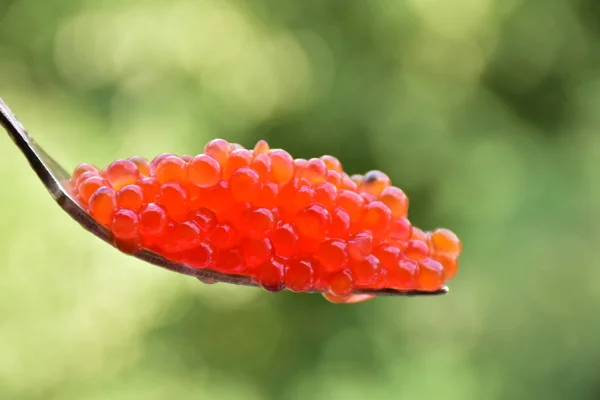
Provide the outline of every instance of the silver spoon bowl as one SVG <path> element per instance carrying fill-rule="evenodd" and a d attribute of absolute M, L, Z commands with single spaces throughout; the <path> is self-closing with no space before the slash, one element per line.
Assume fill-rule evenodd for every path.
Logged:
<path fill-rule="evenodd" d="M 85 229 L 106 242 L 113 246 L 113 237 L 110 231 L 95 221 L 74 199 L 71 194 L 70 174 L 42 149 L 25 129 L 4 101 L 0 97 L 0 123 L 16 145 L 27 159 L 32 169 L 61 208 Z M 171 262 L 155 252 L 143 249 L 130 255 L 139 259 L 171 271 L 194 277 L 205 283 L 215 283 L 220 282 L 248 286 L 259 286 L 254 280 L 247 276 L 226 274 L 206 269 L 198 269 L 184 264 Z M 437 291 L 427 291 L 415 290 L 403 291 L 392 289 L 368 290 L 356 290 L 352 294 L 363 294 L 377 296 L 429 296 L 442 295 L 448 293 L 448 287 L 444 287 Z"/>

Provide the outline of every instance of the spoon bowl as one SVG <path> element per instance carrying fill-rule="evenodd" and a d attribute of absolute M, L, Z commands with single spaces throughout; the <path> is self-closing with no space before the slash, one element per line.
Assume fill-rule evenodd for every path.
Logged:
<path fill-rule="evenodd" d="M 95 221 L 75 200 L 71 194 L 70 174 L 42 149 L 25 129 L 4 101 L 0 97 L 0 123 L 16 145 L 27 159 L 31 167 L 53 198 L 62 209 L 86 230 L 113 246 L 113 236 L 110 231 Z M 254 280 L 247 276 L 226 274 L 206 269 L 197 269 L 184 264 L 171 262 L 155 252 L 143 249 L 130 255 L 139 259 L 168 270 L 196 278 L 205 283 L 213 283 L 220 282 L 248 286 L 258 286 Z M 433 296 L 447 294 L 449 287 L 445 286 L 437 291 L 429 291 L 413 290 L 403 291 L 392 289 L 368 290 L 355 290 L 352 295 L 393 296 Z"/>

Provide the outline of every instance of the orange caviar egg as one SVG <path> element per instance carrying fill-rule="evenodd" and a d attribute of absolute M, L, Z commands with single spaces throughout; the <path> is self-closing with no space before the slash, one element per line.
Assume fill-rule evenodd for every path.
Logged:
<path fill-rule="evenodd" d="M 187 204 L 186 206 L 187 196 L 186 192 L 180 184 L 176 183 L 166 183 L 161 186 L 159 195 L 157 199 L 158 204 L 164 208 L 169 217 L 178 220 L 184 217 L 187 213 Z"/>
<path fill-rule="evenodd" d="M 208 155 L 202 154 L 191 159 L 191 160 L 187 166 L 187 180 L 194 185 L 201 187 L 210 187 L 216 185 L 221 179 L 221 167 L 218 161 Z"/>
<path fill-rule="evenodd" d="M 266 261 L 258 270 L 255 275 L 260 286 L 264 289 L 271 292 L 276 292 L 282 290 L 284 287 L 284 283 L 285 263 L 279 260 L 274 258 Z"/>
<path fill-rule="evenodd" d="M 417 276 L 419 272 L 419 268 L 416 262 L 408 260 L 401 260 L 396 267 L 386 268 L 386 271 L 390 278 L 389 279 L 391 287 L 400 290 L 407 290 L 417 286 Z"/>
<path fill-rule="evenodd" d="M 305 178 L 313 184 L 318 184 L 326 181 L 327 177 L 327 168 L 325 162 L 322 160 L 317 158 L 309 159 L 298 174 L 299 178 Z"/>
<path fill-rule="evenodd" d="M 266 141 L 258 141 L 252 150 L 218 138 L 206 144 L 203 154 L 179 156 L 169 153 L 160 154 L 151 161 L 139 156 L 113 162 L 101 172 L 94 165 L 82 164 L 76 168 L 70 180 L 74 193 L 93 218 L 113 233 L 115 246 L 124 251 L 133 252 L 143 248 L 159 253 L 173 262 L 186 264 L 194 268 L 215 270 L 227 274 L 245 275 L 267 290 L 278 291 L 285 288 L 296 292 L 319 291 L 333 302 L 349 304 L 367 300 L 373 296 L 356 294 L 356 290 L 384 289 L 436 291 L 456 275 L 462 245 L 456 234 L 446 228 L 427 233 L 413 226 L 408 218 L 408 197 L 381 171 L 370 171 L 363 175 L 348 176 L 337 158 L 329 155 L 308 159 L 294 158 L 283 149 L 271 149 Z"/>
<path fill-rule="evenodd" d="M 199 244 L 200 240 L 200 230 L 198 226 L 192 221 L 185 221 L 181 223 L 174 223 L 170 234 L 174 240 L 174 244 L 175 246 L 173 250 L 178 252 L 185 251 L 191 249 L 195 247 Z"/>
<path fill-rule="evenodd" d="M 294 179 L 294 180 L 283 186 L 280 191 L 278 200 L 280 208 L 289 214 L 294 215 L 303 209 L 311 205 L 314 199 L 315 192 L 313 188 L 308 185 L 302 183 L 298 180 Z"/>
<path fill-rule="evenodd" d="M 204 208 L 201 208 L 196 211 L 192 213 L 191 218 L 197 225 L 202 232 L 207 235 L 211 233 L 216 227 L 218 222 L 215 213 L 208 209 Z"/>
<path fill-rule="evenodd" d="M 328 182 L 325 182 L 318 185 L 315 189 L 315 194 L 314 201 L 327 209 L 331 209 L 334 207 L 337 196 L 337 188 L 333 184 Z"/>
<path fill-rule="evenodd" d="M 126 239 L 131 239 L 135 238 L 138 234 L 138 215 L 134 211 L 127 209 L 119 209 L 114 215 L 112 220 L 111 229 L 114 234 L 117 238 Z"/>
<path fill-rule="evenodd" d="M 250 165 L 253 170 L 258 174 L 261 181 L 268 181 L 270 176 L 271 166 L 271 160 L 267 154 L 257 154 L 254 158 Z"/>
<path fill-rule="evenodd" d="M 356 285 L 360 287 L 368 287 L 375 284 L 379 278 L 380 270 L 380 263 L 378 259 L 374 255 L 370 254 L 362 260 L 354 263 L 351 267 L 352 274 L 354 278 Z"/>
<path fill-rule="evenodd" d="M 270 151 L 269 156 L 271 160 L 271 178 L 275 183 L 280 184 L 285 184 L 292 180 L 294 176 L 295 168 L 294 161 L 290 154 L 283 150 L 279 149 L 275 149 Z"/>
<path fill-rule="evenodd" d="M 364 175 L 360 174 L 354 174 L 350 176 L 350 179 L 358 186 L 362 184 L 364 180 Z"/>
<path fill-rule="evenodd" d="M 327 181 L 333 184 L 336 188 L 336 189 L 341 187 L 342 185 L 342 175 L 339 173 L 333 170 L 328 170 L 327 173 Z"/>
<path fill-rule="evenodd" d="M 343 172 L 342 171 L 342 167 L 341 163 L 337 158 L 330 155 L 325 155 L 319 158 L 324 162 L 324 163 L 327 169 L 339 173 Z"/>
<path fill-rule="evenodd" d="M 430 258 L 419 260 L 418 266 L 419 265 L 418 281 L 419 285 L 422 290 L 433 291 L 440 289 L 443 285 L 445 279 L 445 275 L 444 270 L 442 264 Z"/>
<path fill-rule="evenodd" d="M 363 232 L 365 233 L 359 233 L 350 238 L 347 246 L 348 254 L 352 260 L 357 261 L 362 261 L 371 253 L 373 245 L 373 238 L 370 233 Z"/>
<path fill-rule="evenodd" d="M 407 215 L 409 204 L 408 198 L 404 192 L 400 189 L 393 186 L 389 186 L 382 190 L 379 196 L 379 201 L 385 204 L 390 208 L 393 218 L 397 218 L 404 217 Z"/>
<path fill-rule="evenodd" d="M 410 240 L 406 246 L 404 250 L 404 254 L 411 259 L 417 261 L 422 260 L 428 257 L 429 253 L 429 249 L 427 243 L 421 240 Z"/>
<path fill-rule="evenodd" d="M 229 158 L 231 152 L 230 147 L 228 142 L 222 139 L 214 139 L 207 144 L 204 149 L 204 154 L 208 155 L 217 161 L 222 167 L 226 165 Z"/>
<path fill-rule="evenodd" d="M 446 229 L 438 229 L 431 233 L 431 240 L 435 249 L 436 253 L 442 254 L 459 255 L 462 249 L 460 241 L 456 235 L 452 232 Z"/>
<path fill-rule="evenodd" d="M 254 148 L 254 153 L 257 154 L 266 154 L 269 152 L 270 148 L 268 144 L 265 140 L 259 140 L 256 144 Z"/>
<path fill-rule="evenodd" d="M 343 190 L 339 192 L 337 199 L 337 205 L 346 211 L 350 217 L 352 221 L 358 221 L 362 215 L 363 212 L 364 200 L 359 194 L 350 190 Z"/>
<path fill-rule="evenodd" d="M 216 249 L 216 257 L 214 263 L 214 268 L 219 271 L 226 273 L 241 273 L 246 269 L 244 264 L 244 260 L 240 250 L 236 248 L 232 248 L 228 249 Z"/>
<path fill-rule="evenodd" d="M 345 173 L 341 173 L 342 179 L 341 188 L 344 189 L 352 191 L 357 191 L 358 187 L 356 183 Z"/>
<path fill-rule="evenodd" d="M 397 246 L 389 244 L 385 244 L 374 250 L 373 254 L 377 257 L 382 267 L 386 269 L 393 269 L 397 267 L 401 259 L 402 253 L 401 249 Z"/>
<path fill-rule="evenodd" d="M 297 177 L 301 178 L 304 173 L 304 169 L 306 166 L 308 162 L 308 160 L 301 158 L 297 158 L 293 160 L 293 163 L 295 168 L 295 172 Z"/>
<path fill-rule="evenodd" d="M 89 206 L 90 214 L 101 224 L 107 226 L 112 222 L 112 219 L 115 212 L 117 198 L 116 193 L 112 188 L 104 187 L 99 187 L 89 199 Z"/>
<path fill-rule="evenodd" d="M 215 250 L 213 245 L 209 241 L 201 240 L 196 246 L 192 248 L 187 251 L 185 257 L 185 261 L 190 264 L 193 268 L 203 269 L 211 267 L 214 261 L 215 254 Z"/>
<path fill-rule="evenodd" d="M 227 249 L 236 246 L 239 240 L 238 234 L 232 224 L 227 222 L 222 223 L 217 225 L 210 235 L 211 240 L 215 247 L 222 249 Z"/>
<path fill-rule="evenodd" d="M 359 185 L 359 190 L 364 191 L 375 196 L 379 196 L 383 191 L 385 189 L 391 186 L 391 181 L 389 177 L 384 173 L 380 171 L 374 170 L 365 174 L 362 180 Z"/>
<path fill-rule="evenodd" d="M 293 225 L 289 223 L 283 223 L 277 227 L 271 235 L 271 239 L 275 252 L 279 255 L 283 257 L 291 257 L 297 254 L 297 250 L 298 242 L 299 238 Z"/>
<path fill-rule="evenodd" d="M 320 205 L 316 204 L 301 211 L 296 218 L 296 226 L 300 234 L 307 237 L 316 239 L 325 237 L 330 221 L 330 215 L 326 208 Z"/>
<path fill-rule="evenodd" d="M 284 285 L 290 290 L 296 292 L 305 292 L 311 290 L 313 286 L 314 276 L 314 265 L 308 260 L 291 260 L 286 263 L 284 273 Z"/>
<path fill-rule="evenodd" d="M 181 182 L 185 179 L 187 166 L 185 161 L 180 158 L 176 156 L 167 156 L 162 159 L 156 166 L 156 177 L 161 184 L 164 184 L 170 182 Z"/>
<path fill-rule="evenodd" d="M 413 227 L 411 235 L 411 239 L 416 240 L 418 240 L 426 242 L 428 239 L 426 233 L 422 230 L 418 228 L 414 227 Z"/>
<path fill-rule="evenodd" d="M 229 181 L 231 192 L 237 201 L 252 201 L 258 197 L 260 188 L 259 176 L 255 171 L 249 168 L 243 167 L 234 172 Z"/>
<path fill-rule="evenodd" d="M 346 243 L 340 240 L 331 240 L 321 244 L 317 253 L 316 257 L 327 272 L 335 272 L 343 269 L 346 265 L 348 260 Z"/>
<path fill-rule="evenodd" d="M 348 236 L 350 230 L 351 222 L 349 214 L 344 210 L 336 206 L 331 213 L 331 222 L 328 233 L 330 237 L 335 238 L 344 238 Z"/>
<path fill-rule="evenodd" d="M 141 190 L 145 201 L 150 202 L 155 201 L 160 192 L 160 183 L 155 178 L 147 177 L 142 179 L 138 181 L 137 185 Z"/>
<path fill-rule="evenodd" d="M 144 196 L 142 190 L 139 186 L 135 185 L 127 185 L 120 189 L 117 193 L 117 206 L 120 208 L 124 208 L 129 209 L 134 211 L 138 211 L 143 206 L 144 202 Z"/>
<path fill-rule="evenodd" d="M 445 279 L 450 281 L 454 277 L 457 272 L 458 268 L 458 261 L 456 256 L 452 256 L 444 254 L 437 254 L 432 257 L 442 265 L 445 273 Z"/>
<path fill-rule="evenodd" d="M 377 201 L 373 201 L 366 205 L 361 221 L 362 228 L 370 230 L 374 235 L 381 236 L 387 234 L 390 228 L 391 216 L 391 211 L 384 203 Z"/>
<path fill-rule="evenodd" d="M 294 197 L 291 202 L 292 206 L 293 206 L 295 211 L 298 211 L 304 208 L 309 206 L 314 201 L 315 191 L 312 187 L 304 184 L 301 184 L 294 193 Z"/>
<path fill-rule="evenodd" d="M 397 219 L 392 219 L 390 222 L 389 237 L 393 240 L 403 242 L 410 240 L 413 236 L 413 227 L 410 222 L 407 218 L 399 218 Z"/>
<path fill-rule="evenodd" d="M 275 218 L 271 210 L 264 208 L 260 208 L 256 209 L 248 209 L 243 213 L 242 222 L 242 231 L 252 238 L 265 238 L 271 233 L 274 228 L 275 222 Z"/>
<path fill-rule="evenodd" d="M 72 179 L 72 183 L 75 187 L 77 190 L 81 184 L 83 182 L 89 178 L 94 177 L 100 177 L 98 174 L 90 171 L 86 171 L 79 175 L 77 179 Z"/>
<path fill-rule="evenodd" d="M 150 176 L 150 163 L 146 158 L 138 156 L 134 156 L 129 158 L 129 162 L 130 161 L 135 164 L 137 168 L 140 175 L 146 177 Z"/>
<path fill-rule="evenodd" d="M 235 172 L 244 167 L 249 167 L 252 161 L 253 156 L 251 152 L 247 150 L 243 149 L 232 150 L 226 165 L 223 171 L 223 179 L 228 180 Z"/>
<path fill-rule="evenodd" d="M 137 166 L 132 162 L 128 160 L 117 160 L 112 163 L 106 168 L 105 177 L 114 190 L 118 190 L 124 186 L 136 183 L 139 177 L 139 172 Z"/>
<path fill-rule="evenodd" d="M 329 283 L 328 291 L 332 294 L 339 296 L 344 296 L 349 294 L 353 291 L 354 287 L 354 280 L 352 275 L 349 270 L 343 270 L 332 274 L 329 278 Z"/>
<path fill-rule="evenodd" d="M 271 258 L 272 252 L 272 245 L 269 239 L 264 238 L 262 239 L 247 238 L 241 242 L 241 248 L 242 252 L 246 265 L 249 267 L 253 267 L 257 266 L 266 262 Z"/>
<path fill-rule="evenodd" d="M 86 163 L 78 165 L 71 176 L 71 183 L 75 184 L 80 176 L 84 174 L 85 173 L 89 173 L 91 177 L 91 175 L 97 175 L 99 174 L 99 170 L 94 166 L 90 164 Z"/>
<path fill-rule="evenodd" d="M 366 192 L 361 192 L 360 194 L 363 199 L 364 199 L 365 205 L 367 205 L 377 199 L 373 194 Z"/>
<path fill-rule="evenodd" d="M 276 208 L 278 200 L 279 186 L 272 182 L 265 182 L 261 186 L 260 192 L 258 196 L 252 203 L 254 206 L 272 209 Z"/>
<path fill-rule="evenodd" d="M 139 232 L 144 235 L 151 236 L 158 235 L 164 230 L 167 225 L 167 216 L 165 211 L 159 206 L 153 203 L 149 203 L 141 212 L 139 216 Z"/>
<path fill-rule="evenodd" d="M 161 161 L 166 158 L 171 156 L 176 157 L 176 155 L 172 153 L 162 153 L 155 157 L 150 164 L 150 171 L 151 175 L 155 176 L 156 174 L 156 168 Z"/>
<path fill-rule="evenodd" d="M 98 176 L 92 176 L 81 183 L 78 189 L 79 197 L 84 203 L 88 203 L 91 197 L 98 189 L 107 185 L 108 184 L 102 177 Z"/>

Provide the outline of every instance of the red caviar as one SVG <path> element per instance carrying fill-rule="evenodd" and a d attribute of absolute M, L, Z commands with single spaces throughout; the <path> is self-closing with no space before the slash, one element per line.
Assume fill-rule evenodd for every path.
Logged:
<path fill-rule="evenodd" d="M 80 200 L 84 203 L 88 203 L 91 197 L 98 189 L 108 185 L 104 178 L 97 176 L 91 176 L 81 182 L 77 188 L 78 195 Z"/>
<path fill-rule="evenodd" d="M 89 205 L 88 205 L 90 214 L 101 224 L 107 226 L 112 222 L 112 219 L 116 209 L 116 193 L 112 188 L 106 187 L 99 187 L 89 199 Z"/>
<path fill-rule="evenodd" d="M 291 260 L 286 263 L 284 273 L 284 284 L 289 289 L 296 292 L 304 292 L 309 290 L 313 287 L 314 275 L 314 268 L 310 260 Z"/>
<path fill-rule="evenodd" d="M 187 194 L 184 188 L 178 183 L 170 182 L 172 183 L 167 183 L 161 186 L 159 195 L 157 197 L 157 203 L 163 206 L 168 216 L 175 220 L 181 220 L 187 213 Z"/>
<path fill-rule="evenodd" d="M 134 239 L 138 234 L 138 215 L 134 211 L 124 208 L 120 209 L 114 214 L 112 222 L 111 229 L 114 234 L 117 238 L 124 239 Z"/>
<path fill-rule="evenodd" d="M 71 178 L 72 182 L 76 182 L 81 175 L 85 173 L 95 174 L 99 174 L 99 173 L 98 169 L 94 166 L 90 164 L 84 163 L 85 164 L 80 164 L 74 171 Z"/>
<path fill-rule="evenodd" d="M 284 261 L 276 258 L 268 259 L 257 270 L 255 275 L 259 284 L 267 291 L 276 292 L 282 290 L 284 287 L 284 282 L 285 266 Z"/>
<path fill-rule="evenodd" d="M 135 164 L 138 170 L 140 175 L 146 177 L 150 176 L 150 163 L 146 158 L 138 156 L 134 156 L 129 158 L 129 162 L 130 161 Z"/>
<path fill-rule="evenodd" d="M 335 272 L 345 267 L 348 259 L 347 244 L 341 240 L 333 240 L 322 243 L 320 246 L 317 255 L 319 261 L 326 271 Z"/>
<path fill-rule="evenodd" d="M 117 160 L 112 163 L 106 168 L 105 175 L 106 179 L 115 191 L 127 185 L 136 183 L 139 177 L 139 171 L 137 166 L 132 161 L 126 160 Z"/>
<path fill-rule="evenodd" d="M 215 159 L 220 164 L 221 168 L 227 164 L 231 151 L 228 142 L 222 139 L 214 139 L 205 146 L 203 153 Z"/>
<path fill-rule="evenodd" d="M 150 237 L 158 235 L 163 232 L 167 225 L 167 216 L 164 210 L 159 206 L 153 203 L 149 203 L 142 211 L 139 215 L 139 233 L 143 236 Z"/>
<path fill-rule="evenodd" d="M 375 170 L 367 172 L 362 179 L 354 182 L 359 186 L 359 190 L 376 196 L 380 195 L 383 191 L 385 189 L 391 186 L 391 181 L 389 177 L 384 173 L 380 171 Z"/>
<path fill-rule="evenodd" d="M 187 167 L 187 180 L 192 184 L 199 187 L 210 187 L 216 185 L 221 179 L 221 167 L 218 161 L 211 157 L 205 154 L 202 154 L 192 158 Z"/>
<path fill-rule="evenodd" d="M 128 209 L 134 211 L 139 211 L 144 203 L 144 197 L 142 189 L 136 185 L 127 185 L 120 189 L 117 193 L 117 205 L 119 208 Z"/>
<path fill-rule="evenodd" d="M 260 186 L 258 174 L 250 168 L 242 167 L 235 171 L 230 178 L 230 188 L 234 198 L 239 202 L 252 201 L 256 199 L 260 193 Z"/>
<path fill-rule="evenodd" d="M 275 253 L 283 257 L 290 257 L 294 256 L 297 252 L 298 244 L 299 239 L 295 229 L 294 225 L 290 223 L 284 223 L 275 229 L 271 236 L 271 240 L 275 249 Z"/>
<path fill-rule="evenodd" d="M 283 150 L 279 149 L 276 149 L 271 151 L 269 155 L 271 160 L 271 178 L 275 183 L 280 184 L 285 184 L 289 182 L 294 176 L 295 167 L 294 165 L 294 161 L 290 154 Z"/>
<path fill-rule="evenodd" d="M 113 162 L 102 173 L 94 165 L 82 164 L 74 170 L 71 181 L 74 195 L 93 218 L 113 232 L 116 244 L 126 241 L 158 253 L 171 260 L 201 269 L 207 268 L 224 273 L 249 276 L 266 290 L 277 291 L 285 288 L 296 292 L 321 291 L 332 302 L 352 303 L 367 300 L 372 296 L 354 294 L 356 290 L 394 289 L 436 291 L 456 275 L 462 245 L 457 236 L 446 228 L 425 232 L 413 226 L 407 217 L 409 200 L 401 189 L 392 185 L 390 178 L 379 170 L 351 176 L 345 173 L 339 160 L 330 155 L 309 159 L 295 159 L 284 150 L 270 148 L 267 142 L 260 140 L 252 150 L 219 138 L 206 144 L 203 154 L 181 157 L 168 153 L 157 156 L 152 162 L 137 156 Z"/>
<path fill-rule="evenodd" d="M 337 205 L 346 211 L 350 217 L 352 221 L 358 221 L 362 215 L 364 208 L 364 200 L 360 194 L 354 191 L 348 190 L 342 190 L 339 194 L 337 200 Z"/>
<path fill-rule="evenodd" d="M 162 184 L 170 182 L 183 182 L 186 176 L 186 162 L 182 159 L 176 156 L 167 156 L 160 161 L 157 165 L 155 170 L 155 174 L 158 181 Z"/>
<path fill-rule="evenodd" d="M 343 172 L 341 163 L 338 159 L 330 155 L 325 155 L 319 158 L 321 158 L 321 159 L 325 164 L 328 170 L 333 171 L 339 173 Z"/>
<path fill-rule="evenodd" d="M 258 174 L 261 181 L 268 181 L 270 176 L 271 166 L 271 160 L 266 153 L 256 154 L 251 164 L 251 168 Z"/>

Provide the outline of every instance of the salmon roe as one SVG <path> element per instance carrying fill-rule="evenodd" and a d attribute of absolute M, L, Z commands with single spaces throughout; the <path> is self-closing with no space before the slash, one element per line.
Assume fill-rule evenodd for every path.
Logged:
<path fill-rule="evenodd" d="M 126 242 L 158 253 L 170 260 L 197 268 L 248 276 L 265 289 L 271 291 L 287 289 L 297 292 L 320 291 L 331 301 L 350 303 L 367 300 L 373 296 L 355 294 L 356 290 L 390 289 L 436 291 L 456 275 L 462 245 L 456 234 L 446 228 L 427 232 L 413 226 L 408 218 L 409 199 L 403 190 L 392 185 L 391 179 L 383 172 L 374 170 L 362 175 L 348 176 L 338 159 L 329 155 L 308 159 L 295 159 L 285 150 L 272 148 L 262 139 L 251 150 L 219 138 L 207 143 L 202 154 L 179 156 L 169 153 L 160 154 L 150 162 L 145 158 L 137 156 L 113 162 L 101 171 L 91 164 L 81 164 L 74 171 L 70 181 L 75 197 L 94 219 L 111 231 L 119 248 Z"/>
<path fill-rule="evenodd" d="M 106 168 L 105 175 L 106 179 L 115 191 L 127 185 L 136 183 L 139 177 L 139 171 L 135 163 L 129 160 L 117 160 L 112 163 Z"/>
<path fill-rule="evenodd" d="M 187 167 L 187 180 L 192 184 L 199 187 L 210 187 L 216 185 L 221 179 L 221 167 L 218 161 L 210 156 L 205 154 L 201 154 L 191 159 Z"/>

